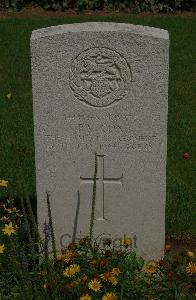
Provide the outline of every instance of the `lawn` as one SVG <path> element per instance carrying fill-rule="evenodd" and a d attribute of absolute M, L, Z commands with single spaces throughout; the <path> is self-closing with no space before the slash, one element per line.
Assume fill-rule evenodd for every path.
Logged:
<path fill-rule="evenodd" d="M 0 20 L 0 155 L 1 159 L 0 168 L 0 179 L 7 179 L 10 184 L 8 190 L 0 189 L 0 197 L 4 198 L 11 192 L 15 198 L 21 194 L 25 188 L 35 203 L 36 196 L 34 150 L 32 96 L 30 55 L 30 38 L 32 30 L 59 24 L 92 21 L 105 21 L 120 22 L 145 25 L 167 29 L 170 35 L 170 63 L 169 96 L 168 137 L 167 183 L 166 228 L 167 233 L 176 233 L 181 232 L 196 233 L 194 187 L 194 171 L 195 159 L 194 155 L 195 145 L 194 133 L 195 122 L 194 117 L 195 113 L 194 108 L 196 97 L 196 38 L 196 17 L 158 16 L 115 16 L 95 17 L 91 16 L 42 19 L 20 19 Z M 187 160 L 183 159 L 183 155 L 187 151 L 191 157 Z M 10 92 L 11 98 L 5 98 Z"/>

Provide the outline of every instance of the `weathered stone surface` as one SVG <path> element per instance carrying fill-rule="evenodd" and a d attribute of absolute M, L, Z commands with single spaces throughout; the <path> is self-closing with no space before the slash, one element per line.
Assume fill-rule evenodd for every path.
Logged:
<path fill-rule="evenodd" d="M 47 217 L 46 190 L 51 196 L 51 205 L 57 244 L 59 248 L 74 239 L 89 233 L 95 155 L 95 151 L 98 156 L 97 193 L 95 212 L 94 236 L 119 238 L 124 236 L 133 238 L 133 248 L 140 255 L 147 259 L 159 259 L 163 254 L 165 231 L 166 165 L 167 137 L 168 62 L 169 58 L 169 41 L 168 32 L 161 29 L 125 24 L 104 23 L 92 23 L 72 24 L 46 28 L 34 31 L 31 38 L 33 95 L 36 175 L 36 182 L 38 206 L 38 219 L 40 228 Z"/>

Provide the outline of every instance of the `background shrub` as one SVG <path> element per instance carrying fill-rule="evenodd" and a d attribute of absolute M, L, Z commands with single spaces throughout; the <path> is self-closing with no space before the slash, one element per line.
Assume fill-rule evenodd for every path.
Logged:
<path fill-rule="evenodd" d="M 45 9 L 56 10 L 61 10 L 74 9 L 78 10 L 91 9 L 100 9 L 107 8 L 111 9 L 120 10 L 130 9 L 136 12 L 168 12 L 178 10 L 185 11 L 183 10 L 190 11 L 196 11 L 196 0 L 0 0 L 0 7 L 6 9 L 20 10 L 21 9 L 28 5 L 39 5 Z"/>

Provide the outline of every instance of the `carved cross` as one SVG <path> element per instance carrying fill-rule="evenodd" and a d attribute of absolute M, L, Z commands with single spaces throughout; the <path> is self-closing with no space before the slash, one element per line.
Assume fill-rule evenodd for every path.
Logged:
<path fill-rule="evenodd" d="M 117 178 L 105 178 L 104 173 L 104 156 L 106 155 L 97 155 L 98 172 L 96 180 L 96 185 L 98 186 L 97 190 L 96 205 L 97 210 L 100 216 L 101 217 L 96 218 L 96 220 L 106 220 L 105 216 L 104 205 L 105 202 L 104 193 L 105 184 L 120 184 L 122 187 L 123 181 L 122 182 L 123 176 L 123 174 L 121 177 Z M 86 184 L 93 183 L 93 178 L 85 178 L 81 176 L 80 178 L 81 182 L 81 184 Z"/>

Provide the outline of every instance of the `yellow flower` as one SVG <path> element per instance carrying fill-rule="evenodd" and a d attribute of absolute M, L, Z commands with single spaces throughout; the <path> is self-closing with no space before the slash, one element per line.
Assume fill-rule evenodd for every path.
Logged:
<path fill-rule="evenodd" d="M 1 230 L 5 233 L 3 234 L 8 234 L 9 236 L 13 233 L 14 235 L 16 232 L 16 228 L 15 230 L 13 226 L 11 221 L 9 224 L 5 224 L 5 228 Z"/>
<path fill-rule="evenodd" d="M 6 99 L 9 100 L 12 98 L 12 94 L 10 93 L 9 92 L 6 96 Z"/>
<path fill-rule="evenodd" d="M 5 209 L 7 208 L 4 209 L 9 213 L 15 212 L 18 213 L 20 211 L 16 209 L 18 208 L 14 207 L 12 208 Z"/>
<path fill-rule="evenodd" d="M 23 217 L 23 214 L 17 213 L 16 212 L 17 217 Z"/>
<path fill-rule="evenodd" d="M 65 257 L 65 255 L 63 254 L 59 254 L 61 255 L 57 255 L 57 261 L 64 261 Z"/>
<path fill-rule="evenodd" d="M 145 269 L 145 272 L 149 275 L 151 276 L 152 275 L 157 271 L 157 263 L 155 262 L 149 262 Z"/>
<path fill-rule="evenodd" d="M 80 300 L 92 300 L 92 297 L 87 294 L 86 295 L 82 295 L 80 298 Z"/>
<path fill-rule="evenodd" d="M 3 253 L 5 249 L 4 244 L 0 244 L 0 253 L 2 254 Z"/>
<path fill-rule="evenodd" d="M 106 272 L 100 275 L 100 277 L 104 280 L 112 283 L 112 285 L 117 285 L 118 281 L 116 277 L 115 275 L 114 277 L 114 273 L 110 272 Z M 115 272 L 117 272 L 116 269 Z M 119 270 L 118 267 L 117 269 Z"/>
<path fill-rule="evenodd" d="M 73 276 L 80 271 L 80 266 L 76 264 L 72 264 L 74 265 L 71 265 L 63 271 L 63 273 L 65 277 L 71 277 Z"/>
<path fill-rule="evenodd" d="M 172 247 L 170 244 L 166 244 L 165 247 L 165 251 L 167 252 L 171 251 Z"/>
<path fill-rule="evenodd" d="M 187 251 L 187 256 L 192 257 L 194 257 L 194 253 L 190 251 Z"/>
<path fill-rule="evenodd" d="M 79 282 L 85 283 L 88 279 L 89 278 L 85 275 L 83 275 L 79 280 L 81 281 Z"/>
<path fill-rule="evenodd" d="M 102 300 L 117 300 L 117 296 L 113 293 L 112 292 L 110 293 L 106 293 L 102 298 Z"/>
<path fill-rule="evenodd" d="M 119 268 L 113 268 L 111 272 L 111 273 L 115 275 L 119 275 L 121 272 Z"/>
<path fill-rule="evenodd" d="M 70 251 L 66 252 L 68 253 L 63 254 L 64 256 L 64 262 L 68 263 L 73 261 L 76 256 L 77 256 L 76 252 Z"/>
<path fill-rule="evenodd" d="M 5 221 L 9 221 L 9 218 L 5 216 L 4 215 L 1 219 L 0 217 L 0 220 Z"/>
<path fill-rule="evenodd" d="M 12 212 L 19 212 L 19 209 L 18 211 L 16 207 L 13 207 L 12 210 Z"/>
<path fill-rule="evenodd" d="M 130 238 L 124 238 L 126 239 L 121 239 L 120 244 L 122 246 L 127 247 L 132 245 L 132 239 Z"/>
<path fill-rule="evenodd" d="M 100 276 L 103 280 L 108 281 L 109 281 L 112 275 L 111 272 L 106 272 L 100 275 Z"/>
<path fill-rule="evenodd" d="M 115 276 L 111 276 L 109 280 L 112 284 L 113 285 L 117 285 L 118 283 L 118 281 L 116 277 Z"/>
<path fill-rule="evenodd" d="M 190 262 L 189 263 L 187 267 L 186 266 L 187 273 L 191 275 L 196 274 L 196 263 Z"/>
<path fill-rule="evenodd" d="M 96 292 L 100 290 L 101 286 L 100 281 L 96 279 L 94 279 L 90 281 L 88 285 L 89 289 L 91 289 Z"/>
<path fill-rule="evenodd" d="M 5 187 L 7 187 L 8 183 L 8 181 L 2 179 L 1 181 L 0 179 L 0 186 Z"/>

